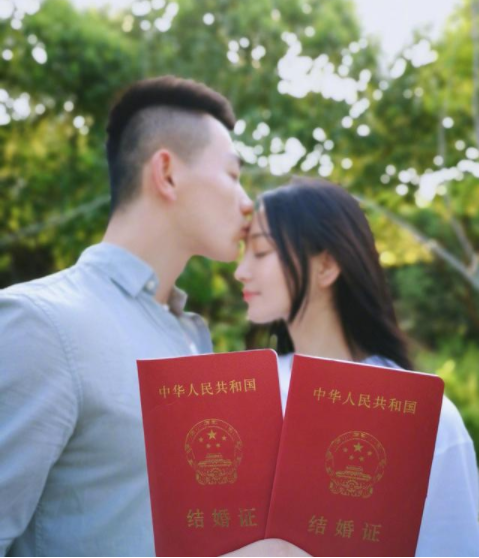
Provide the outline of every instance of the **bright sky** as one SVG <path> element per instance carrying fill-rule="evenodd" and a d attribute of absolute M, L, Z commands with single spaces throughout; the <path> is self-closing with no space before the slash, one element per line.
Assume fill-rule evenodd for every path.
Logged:
<path fill-rule="evenodd" d="M 429 27 L 433 36 L 437 36 L 455 5 L 462 0 L 354 0 L 367 34 L 372 34 L 379 37 L 388 60 L 392 59 L 399 49 L 411 39 L 413 29 L 420 27 Z M 74 0 L 78 6 L 98 5 L 107 3 L 114 7 L 121 7 L 129 4 L 131 0 Z"/>
<path fill-rule="evenodd" d="M 455 6 L 464 0 L 354 0 L 366 33 L 379 37 L 387 60 L 391 60 L 394 56 L 411 38 L 413 30 L 419 27 L 428 29 L 434 37 L 438 35 Z M 11 16 L 15 5 L 29 14 L 29 8 L 37 9 L 40 0 L 0 0 L 0 19 Z M 134 0 L 73 0 L 78 7 L 97 6 L 108 4 L 113 8 L 122 8 L 132 3 Z"/>
<path fill-rule="evenodd" d="M 362 23 L 367 33 L 379 36 L 387 58 L 391 59 L 405 43 L 410 40 L 414 29 L 429 26 L 432 36 L 436 38 L 453 9 L 462 0 L 355 0 Z"/>

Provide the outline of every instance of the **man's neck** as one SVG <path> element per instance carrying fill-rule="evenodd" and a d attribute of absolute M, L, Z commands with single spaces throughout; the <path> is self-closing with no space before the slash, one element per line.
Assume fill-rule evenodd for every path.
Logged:
<path fill-rule="evenodd" d="M 174 235 L 166 222 L 161 223 L 160 217 L 153 223 L 149 222 L 148 216 L 137 214 L 133 209 L 127 213 L 114 215 L 110 221 L 102 241 L 122 247 L 147 263 L 153 269 L 159 280 L 159 286 L 154 299 L 163 304 L 167 303 L 171 293 L 190 256 L 183 251 L 175 242 Z"/>

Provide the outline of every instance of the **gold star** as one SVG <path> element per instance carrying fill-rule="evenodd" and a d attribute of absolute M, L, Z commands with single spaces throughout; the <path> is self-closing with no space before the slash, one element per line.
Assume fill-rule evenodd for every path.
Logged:
<path fill-rule="evenodd" d="M 354 447 L 355 451 L 360 452 L 361 452 L 361 451 L 363 447 L 359 442 L 358 443 L 354 445 Z"/>
<path fill-rule="evenodd" d="M 343 452 L 348 452 L 348 449 L 345 447 L 343 450 Z"/>
<path fill-rule="evenodd" d="M 219 448 L 220 447 L 220 443 L 217 443 L 216 446 L 217 447 Z"/>
<path fill-rule="evenodd" d="M 367 454 L 369 456 L 373 455 L 372 454 L 372 451 L 368 451 Z"/>
<path fill-rule="evenodd" d="M 199 441 L 202 442 L 203 442 L 203 438 L 200 438 Z"/>
<path fill-rule="evenodd" d="M 351 460 L 355 459 L 354 458 L 354 456 L 352 455 L 348 458 Z"/>
<path fill-rule="evenodd" d="M 227 439 L 226 436 L 223 436 L 222 439 L 224 441 L 228 440 Z"/>
<path fill-rule="evenodd" d="M 212 429 L 209 433 L 208 431 L 208 436 L 210 440 L 212 439 L 216 439 L 216 434 L 218 434 L 214 431 Z"/>
<path fill-rule="evenodd" d="M 209 444 L 206 445 L 207 448 L 211 448 L 211 445 Z"/>
<path fill-rule="evenodd" d="M 360 457 L 359 459 L 362 463 L 364 461 L 364 457 Z"/>

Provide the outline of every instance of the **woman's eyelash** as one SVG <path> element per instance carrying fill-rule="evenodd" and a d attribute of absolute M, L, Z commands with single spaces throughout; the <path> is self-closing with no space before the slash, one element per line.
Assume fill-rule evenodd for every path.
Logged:
<path fill-rule="evenodd" d="M 273 251 L 271 250 L 267 250 L 269 251 L 258 252 L 254 254 L 255 258 L 261 258 L 271 253 Z"/>

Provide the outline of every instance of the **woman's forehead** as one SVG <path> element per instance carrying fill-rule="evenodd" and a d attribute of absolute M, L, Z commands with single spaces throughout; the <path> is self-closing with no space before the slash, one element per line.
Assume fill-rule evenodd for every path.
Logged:
<path fill-rule="evenodd" d="M 254 213 L 251 223 L 250 230 L 250 237 L 261 236 L 269 235 L 269 229 L 267 221 L 266 216 L 262 208 Z"/>

